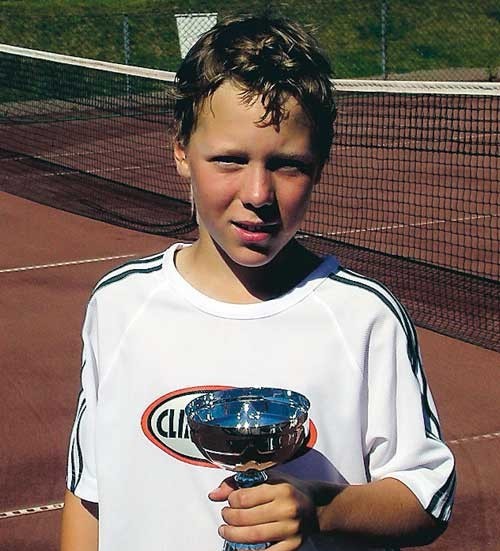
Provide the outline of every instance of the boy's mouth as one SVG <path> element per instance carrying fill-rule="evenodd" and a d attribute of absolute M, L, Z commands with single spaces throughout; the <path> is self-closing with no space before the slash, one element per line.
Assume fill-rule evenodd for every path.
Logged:
<path fill-rule="evenodd" d="M 243 243 L 250 244 L 264 244 L 279 233 L 281 225 L 278 221 L 262 223 L 260 221 L 259 223 L 247 221 L 233 221 L 233 226 L 239 238 Z"/>
<path fill-rule="evenodd" d="M 259 223 L 247 222 L 233 221 L 233 224 L 239 228 L 245 231 L 256 233 L 274 233 L 278 230 L 279 226 L 279 222 Z"/>

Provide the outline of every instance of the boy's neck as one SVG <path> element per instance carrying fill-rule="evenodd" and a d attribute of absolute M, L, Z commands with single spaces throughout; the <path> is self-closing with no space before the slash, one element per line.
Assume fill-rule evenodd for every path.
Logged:
<path fill-rule="evenodd" d="M 236 264 L 214 245 L 213 253 L 206 255 L 206 247 L 200 247 L 198 242 L 177 252 L 175 260 L 176 268 L 184 279 L 197 290 L 210 297 L 223 302 L 236 303 L 253 303 L 271 299 L 285 294 L 297 285 L 321 263 L 321 259 L 303 247 L 293 239 L 272 261 L 263 266 L 250 268 Z"/>

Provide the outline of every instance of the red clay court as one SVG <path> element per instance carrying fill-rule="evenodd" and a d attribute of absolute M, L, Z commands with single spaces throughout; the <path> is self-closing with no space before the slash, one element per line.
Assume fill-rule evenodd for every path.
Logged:
<path fill-rule="evenodd" d="M 61 502 L 64 491 L 66 445 L 74 414 L 74 406 L 79 386 L 80 352 L 80 330 L 86 301 L 95 282 L 104 272 L 134 256 L 142 256 L 165 248 L 171 240 L 119 228 L 40 205 L 24 199 L 0 192 L 0 231 L 3 236 L 0 261 L 1 299 L 3 326 L 0 336 L 2 385 L 0 404 L 2 421 L 0 437 L 2 444 L 0 467 L 0 548 L 10 551 L 56 551 L 61 511 L 53 506 Z M 500 548 L 500 430 L 498 410 L 499 392 L 497 384 L 500 354 L 421 329 L 419 333 L 427 375 L 437 401 L 445 436 L 456 456 L 459 478 L 455 511 L 449 530 L 441 539 L 429 548 L 435 551 L 492 551 Z"/>

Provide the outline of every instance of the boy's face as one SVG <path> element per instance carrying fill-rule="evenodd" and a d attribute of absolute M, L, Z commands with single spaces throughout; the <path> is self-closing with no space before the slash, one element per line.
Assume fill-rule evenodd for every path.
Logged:
<path fill-rule="evenodd" d="M 241 102 L 241 90 L 227 81 L 217 89 L 211 100 L 207 100 L 200 111 L 196 126 L 186 147 L 176 144 L 174 150 L 178 171 L 182 176 L 190 178 L 198 217 L 199 229 L 198 249 L 209 255 L 223 253 L 226 261 L 249 267 L 263 266 L 271 261 L 293 237 L 300 226 L 307 207 L 313 186 L 320 174 L 320 164 L 313 148 L 310 124 L 306 115 L 294 99 L 290 98 L 286 105 L 288 116 L 281 124 L 278 132 L 274 126 L 265 126 L 257 124 L 264 112 L 260 99 L 249 105 Z"/>

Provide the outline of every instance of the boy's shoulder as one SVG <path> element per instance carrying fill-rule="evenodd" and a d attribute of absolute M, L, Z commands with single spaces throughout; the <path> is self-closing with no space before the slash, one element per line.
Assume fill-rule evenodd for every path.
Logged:
<path fill-rule="evenodd" d="M 329 274 L 327 285 L 322 286 L 321 295 L 325 303 L 330 306 L 335 313 L 340 316 L 345 316 L 345 319 L 353 321 L 357 318 L 362 318 L 368 323 L 391 319 L 404 327 L 411 323 L 406 309 L 389 288 L 379 281 L 339 265 L 338 270 Z"/>
<path fill-rule="evenodd" d="M 130 260 L 112 269 L 99 279 L 92 290 L 90 300 L 98 296 L 113 294 L 116 292 L 120 294 L 134 286 L 145 284 L 149 286 L 150 280 L 149 276 L 162 269 L 167 251 L 163 251 L 147 256 Z"/>
<path fill-rule="evenodd" d="M 140 258 L 135 258 L 112 269 L 97 282 L 87 302 L 82 333 L 90 338 L 100 339 L 102 337 L 108 351 L 115 348 L 131 323 L 135 320 L 137 314 L 147 309 L 156 293 L 161 288 L 164 281 L 162 270 L 165 264 L 165 258 L 168 254 L 168 250 Z"/>
<path fill-rule="evenodd" d="M 330 274 L 328 279 L 332 282 L 335 288 L 341 287 L 344 293 L 351 297 L 354 295 L 366 300 L 371 300 L 377 303 L 384 303 L 398 301 L 389 288 L 380 281 L 371 277 L 348 268 L 341 264 L 339 264 L 338 270 Z"/>

